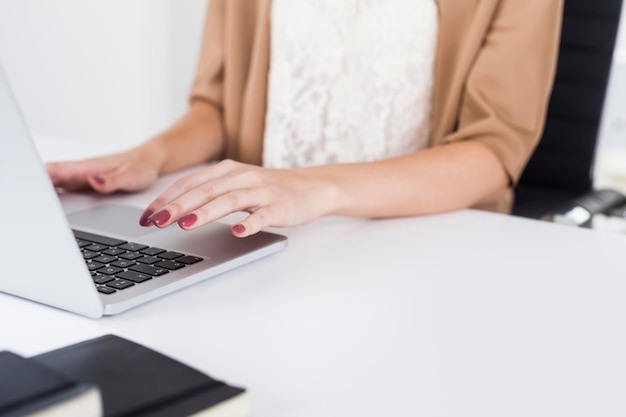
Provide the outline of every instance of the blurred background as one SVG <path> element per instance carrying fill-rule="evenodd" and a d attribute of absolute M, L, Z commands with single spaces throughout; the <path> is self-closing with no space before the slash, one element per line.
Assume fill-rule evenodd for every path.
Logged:
<path fill-rule="evenodd" d="M 72 141 L 99 144 L 121 149 L 142 141 L 171 123 L 185 110 L 187 93 L 194 74 L 203 22 L 208 0 L 0 0 L 0 56 L 31 130 L 37 134 L 54 136 Z M 626 24 L 622 24 L 604 113 L 595 177 L 598 187 L 612 186 L 626 192 Z"/>
<path fill-rule="evenodd" d="M 184 111 L 187 105 L 187 95 L 195 70 L 207 0 L 0 0 L 0 57 L 32 132 L 71 140 L 113 145 L 116 149 L 138 143 L 168 125 Z"/>

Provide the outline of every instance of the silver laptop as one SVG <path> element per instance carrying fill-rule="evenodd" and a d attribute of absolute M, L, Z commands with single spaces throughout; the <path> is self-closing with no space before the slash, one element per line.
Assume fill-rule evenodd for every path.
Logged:
<path fill-rule="evenodd" d="M 141 210 L 133 207 L 106 205 L 66 215 L 33 143 L 10 88 L 6 76 L 0 64 L 0 219 L 2 230 L 0 245 L 3 266 L 0 272 L 0 291 L 34 301 L 94 318 L 119 313 L 154 299 L 281 250 L 287 243 L 286 237 L 264 232 L 242 239 L 233 237 L 227 224 L 214 223 L 190 232 L 174 227 L 164 229 L 144 228 L 137 225 Z"/>

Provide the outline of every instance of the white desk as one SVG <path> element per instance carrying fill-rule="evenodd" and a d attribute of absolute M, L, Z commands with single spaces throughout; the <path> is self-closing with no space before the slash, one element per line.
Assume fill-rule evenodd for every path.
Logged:
<path fill-rule="evenodd" d="M 626 236 L 578 229 L 468 210 L 455 213 L 421 218 L 378 221 L 329 217 L 304 227 L 280 230 L 291 239 L 288 250 L 115 317 L 93 320 L 0 294 L 0 346 L 28 356 L 110 332 L 127 337 L 170 355 L 212 375 L 248 387 L 252 399 L 253 417 L 440 416 L 486 417 L 521 416 L 626 416 L 626 261 Z M 94 196 L 63 196 L 63 204 L 74 209 L 98 202 Z M 157 190 L 140 195 L 114 196 L 115 200 L 141 206 Z M 172 179 L 163 179 L 160 188 Z"/>

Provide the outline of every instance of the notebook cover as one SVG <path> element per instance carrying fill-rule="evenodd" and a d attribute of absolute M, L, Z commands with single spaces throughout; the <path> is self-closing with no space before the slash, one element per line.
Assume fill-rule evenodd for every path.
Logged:
<path fill-rule="evenodd" d="M 243 393 L 244 389 L 232 387 L 175 360 L 136 343 L 113 335 L 107 335 L 36 356 L 32 359 L 68 377 L 98 385 L 101 393 L 105 417 L 138 416 L 186 416 L 209 408 L 223 401 Z"/>
<path fill-rule="evenodd" d="M 93 388 L 89 385 L 79 383 L 60 374 L 36 362 L 32 361 L 10 352 L 2 351 L 0 355 L 0 415 L 4 417 L 11 416 L 21 416 L 43 410 L 51 406 L 68 402 Z"/>

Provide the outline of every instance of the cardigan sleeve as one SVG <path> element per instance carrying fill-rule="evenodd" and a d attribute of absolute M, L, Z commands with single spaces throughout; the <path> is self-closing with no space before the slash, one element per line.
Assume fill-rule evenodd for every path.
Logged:
<path fill-rule="evenodd" d="M 190 101 L 199 100 L 203 100 L 211 103 L 221 108 L 223 104 L 224 55 L 225 57 L 224 43 L 225 11 L 225 0 L 210 0 L 206 19 L 197 71 L 190 93 Z"/>
<path fill-rule="evenodd" d="M 483 44 L 469 73 L 461 99 L 457 129 L 442 141 L 448 143 L 465 140 L 474 140 L 483 144 L 493 151 L 502 164 L 509 177 L 512 186 L 516 183 L 538 142 L 544 127 L 546 113 L 556 67 L 562 15 L 562 0 L 502 0 L 496 11 Z"/>

